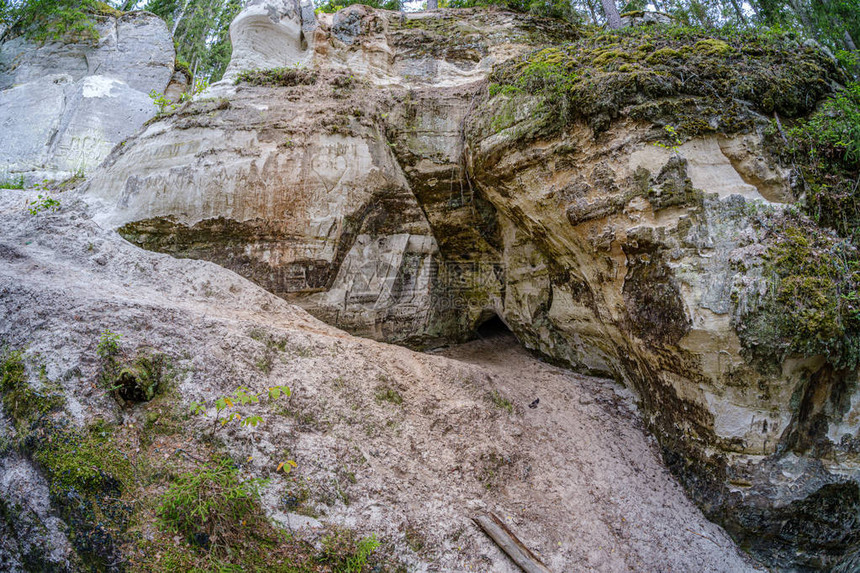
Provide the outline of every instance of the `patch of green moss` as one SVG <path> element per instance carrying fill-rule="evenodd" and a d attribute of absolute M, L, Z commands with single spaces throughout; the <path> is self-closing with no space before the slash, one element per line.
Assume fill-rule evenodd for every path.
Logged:
<path fill-rule="evenodd" d="M 548 135 L 564 130 L 569 121 L 585 120 L 597 135 L 618 118 L 627 116 L 661 125 L 676 125 L 684 138 L 712 131 L 729 133 L 748 130 L 763 114 L 796 117 L 810 113 L 818 100 L 830 92 L 830 82 L 843 76 L 832 59 L 819 50 L 799 44 L 788 37 L 757 35 L 751 32 L 717 37 L 710 31 L 686 27 L 656 25 L 606 33 L 587 29 L 576 42 L 535 51 L 498 66 L 490 76 L 497 95 L 509 85 L 542 99 L 550 111 L 542 120 L 541 133 Z"/>
<path fill-rule="evenodd" d="M 40 388 L 36 389 L 28 383 L 27 370 L 23 355 L 20 351 L 5 351 L 0 356 L 0 391 L 3 395 L 2 400 L 4 412 L 10 417 L 19 432 L 23 431 L 43 415 L 62 408 L 65 403 L 65 399 L 59 387 L 49 382 L 46 376 L 42 376 L 42 383 Z"/>
<path fill-rule="evenodd" d="M 86 494 L 97 494 L 107 489 L 120 491 L 133 482 L 133 468 L 127 456 L 118 449 L 113 438 L 113 427 L 103 422 L 98 422 L 83 430 L 56 426 L 46 426 L 47 430 L 43 429 L 39 443 L 34 453 L 34 458 L 44 470 L 49 480 L 53 492 L 62 492 L 72 488 Z"/>
<path fill-rule="evenodd" d="M 315 84 L 317 80 L 317 76 L 316 72 L 311 71 L 300 68 L 282 68 L 277 68 L 258 70 L 252 70 L 242 71 L 237 77 L 235 84 L 246 84 L 254 86 L 281 87 L 288 87 L 302 85 L 311 85 Z"/>
<path fill-rule="evenodd" d="M 88 570 L 109 570 L 109 564 L 120 561 L 119 546 L 133 510 L 133 504 L 123 498 L 124 492 L 135 485 L 134 467 L 115 442 L 112 427 L 104 422 L 98 422 L 84 429 L 75 428 L 63 420 L 42 422 L 30 433 L 20 446 L 41 468 L 49 484 L 52 504 L 68 527 L 67 535 L 76 553 Z"/>
<path fill-rule="evenodd" d="M 375 398 L 378 403 L 384 402 L 388 402 L 395 405 L 401 405 L 403 402 L 403 398 L 398 390 L 388 385 L 379 385 L 375 391 Z"/>
<path fill-rule="evenodd" d="M 768 288 L 737 297 L 741 311 L 735 323 L 742 345 L 756 357 L 767 363 L 779 364 L 788 356 L 810 357 L 823 354 L 836 368 L 856 368 L 860 360 L 860 254 L 852 244 L 820 229 L 810 220 L 802 215 L 776 213 L 760 219 L 771 237 L 766 254 L 760 263 Z"/>
<path fill-rule="evenodd" d="M 692 48 L 693 51 L 705 56 L 726 56 L 732 53 L 733 49 L 729 44 L 724 41 L 714 38 L 710 38 L 696 42 Z"/>

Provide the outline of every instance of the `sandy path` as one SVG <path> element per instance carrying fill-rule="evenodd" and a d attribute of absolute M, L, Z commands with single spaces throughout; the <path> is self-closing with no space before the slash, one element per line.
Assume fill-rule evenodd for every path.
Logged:
<path fill-rule="evenodd" d="M 655 441 L 644 433 L 630 394 L 610 381 L 582 376 L 541 362 L 524 350 L 512 335 L 497 335 L 446 350 L 440 354 L 479 367 L 490 386 L 511 400 L 523 418 L 523 432 L 533 436 L 530 455 L 533 461 L 529 486 L 506 489 L 496 508 L 527 538 L 535 521 L 569 523 L 567 530 L 543 531 L 549 537 L 543 548 L 547 563 L 557 571 L 739 571 L 756 570 L 720 527 L 706 520 L 659 460 Z M 526 406 L 536 399 L 541 400 L 535 409 Z M 552 546 L 552 555 L 546 555 L 546 544 Z"/>

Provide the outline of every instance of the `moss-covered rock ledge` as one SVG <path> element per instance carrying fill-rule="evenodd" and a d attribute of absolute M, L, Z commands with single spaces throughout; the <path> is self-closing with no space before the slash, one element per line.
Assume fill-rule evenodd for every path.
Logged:
<path fill-rule="evenodd" d="M 856 219 L 860 99 L 835 60 L 813 43 L 774 33 L 715 36 L 701 29 L 655 25 L 613 32 L 585 29 L 574 42 L 535 50 L 495 67 L 466 127 L 466 155 L 476 190 L 497 208 L 508 275 L 503 317 L 526 345 L 581 370 L 607 372 L 637 388 L 650 427 L 660 442 L 665 460 L 709 517 L 723 524 L 743 546 L 775 568 L 826 569 L 836 566 L 859 541 L 860 394 L 858 388 L 860 259 L 851 222 Z"/>

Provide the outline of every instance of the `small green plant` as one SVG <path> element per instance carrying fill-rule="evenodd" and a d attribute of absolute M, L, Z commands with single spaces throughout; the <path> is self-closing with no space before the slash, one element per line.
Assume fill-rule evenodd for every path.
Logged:
<path fill-rule="evenodd" d="M 47 195 L 39 194 L 36 199 L 28 203 L 28 210 L 31 215 L 36 215 L 44 211 L 57 212 L 60 207 L 60 202 L 57 200 Z"/>
<path fill-rule="evenodd" d="M 376 400 L 380 403 L 384 401 L 389 402 L 395 405 L 399 405 L 403 403 L 403 396 L 394 388 L 387 385 L 381 385 L 376 388 L 375 395 Z"/>
<path fill-rule="evenodd" d="M 175 104 L 162 93 L 155 90 L 153 90 L 147 95 L 152 99 L 153 103 L 158 109 L 158 115 L 162 115 L 169 111 L 174 111 L 178 105 Z"/>
<path fill-rule="evenodd" d="M 24 178 L 25 176 L 21 175 L 16 178 L 10 178 L 0 181 L 0 188 L 7 189 L 25 189 Z"/>
<path fill-rule="evenodd" d="M 237 544 L 247 535 L 265 525 L 267 520 L 259 502 L 260 489 L 268 482 L 258 478 L 242 479 L 232 461 L 222 457 L 201 468 L 180 474 L 164 494 L 157 512 L 163 524 L 173 531 L 211 547 L 217 553 L 225 553 L 228 548 Z"/>
<path fill-rule="evenodd" d="M 194 82 L 190 90 L 187 91 L 180 94 L 179 102 L 184 103 L 192 100 L 197 95 L 206 90 L 209 86 L 208 80 L 204 78 L 195 78 Z"/>
<path fill-rule="evenodd" d="M 101 333 L 97 347 L 97 353 L 100 365 L 99 379 L 103 388 L 111 393 L 118 388 L 117 382 L 121 368 L 121 335 L 114 333 L 109 330 L 106 330 Z"/>
<path fill-rule="evenodd" d="M 323 548 L 318 558 L 321 563 L 331 566 L 331 571 L 336 571 L 340 573 L 361 573 L 368 563 L 370 557 L 380 544 L 375 535 L 359 539 L 355 531 L 339 528 L 335 528 L 330 534 L 323 538 L 322 543 Z"/>
<path fill-rule="evenodd" d="M 490 400 L 493 404 L 495 406 L 508 412 L 509 413 L 513 413 L 513 406 L 512 402 L 497 391 L 493 390 L 489 395 Z"/>
<path fill-rule="evenodd" d="M 238 412 L 230 412 L 222 418 L 222 413 L 226 412 L 228 409 L 257 404 L 263 399 L 267 399 L 272 402 L 284 397 L 289 397 L 292 391 L 286 386 L 271 386 L 266 392 L 257 394 L 251 392 L 245 387 L 239 387 L 230 395 L 217 398 L 213 403 L 215 414 L 210 435 L 214 436 L 215 430 L 232 422 L 239 422 L 242 427 L 255 427 L 263 421 L 262 417 L 254 414 L 244 416 Z M 205 415 L 209 407 L 203 402 L 194 401 L 190 405 L 190 414 L 195 415 Z"/>
<path fill-rule="evenodd" d="M 679 148 L 683 143 L 677 130 L 672 125 L 667 125 L 663 128 L 666 133 L 666 136 L 670 139 L 671 143 L 667 144 L 660 142 L 653 142 L 654 146 L 670 150 L 676 153 L 678 152 Z"/>
<path fill-rule="evenodd" d="M 279 463 L 276 469 L 276 472 L 281 471 L 285 474 L 289 475 L 291 473 L 292 469 L 296 468 L 298 464 L 294 460 L 290 459 Z"/>

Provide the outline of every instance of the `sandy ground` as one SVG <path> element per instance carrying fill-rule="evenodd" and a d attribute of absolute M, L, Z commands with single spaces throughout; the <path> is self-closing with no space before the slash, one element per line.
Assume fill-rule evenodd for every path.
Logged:
<path fill-rule="evenodd" d="M 655 442 L 645 434 L 629 393 L 612 382 L 578 375 L 534 359 L 510 336 L 495 336 L 429 355 L 354 337 L 328 326 L 229 271 L 207 262 L 181 260 L 140 250 L 93 223 L 89 208 L 70 191 L 61 196 L 61 211 L 32 217 L 24 207 L 34 192 L 4 192 L 0 197 L 0 340 L 44 362 L 48 378 L 62 382 L 71 418 L 82 424 L 97 415 L 118 421 L 133 439 L 144 417 L 139 408 L 122 409 L 93 384 L 96 373 L 95 345 L 105 328 L 122 335 L 124 349 L 152 348 L 171 356 L 180 375 L 178 409 L 192 400 L 211 399 L 243 385 L 260 393 L 273 384 L 289 384 L 294 394 L 287 405 L 260 410 L 265 421 L 253 431 L 233 427 L 220 434 L 226 450 L 242 462 L 246 475 L 272 479 L 264 497 L 265 510 L 275 519 L 292 527 L 330 521 L 379 535 L 387 550 L 414 571 L 514 571 L 518 570 L 470 520 L 481 510 L 494 510 L 555 572 L 584 571 L 737 572 L 755 569 L 721 529 L 706 520 L 659 461 Z M 20 480 L 1 480 L 3 496 L 14 496 L 40 478 L 34 468 L 17 468 Z M 209 426 L 208 420 L 193 418 L 178 438 L 189 452 Z M 307 494 L 306 508 L 315 518 L 295 515 L 283 501 L 299 487 Z M 289 477 L 276 473 L 277 462 L 289 456 L 299 465 Z M 156 442 L 166 457 L 177 446 Z"/>
<path fill-rule="evenodd" d="M 522 348 L 511 334 L 498 334 L 444 351 L 444 356 L 477 366 L 495 390 L 511 399 L 522 416 L 524 434 L 531 436 L 529 454 L 533 462 L 529 487 L 509 487 L 495 509 L 528 538 L 533 537 L 541 555 L 558 571 L 744 571 L 756 568 L 738 554 L 725 531 L 703 518 L 659 459 L 655 441 L 644 433 L 630 393 L 612 381 L 582 376 L 540 361 Z M 533 522 L 542 517 L 569 524 L 566 530 L 536 532 Z M 533 409 L 527 405 L 540 400 Z"/>

